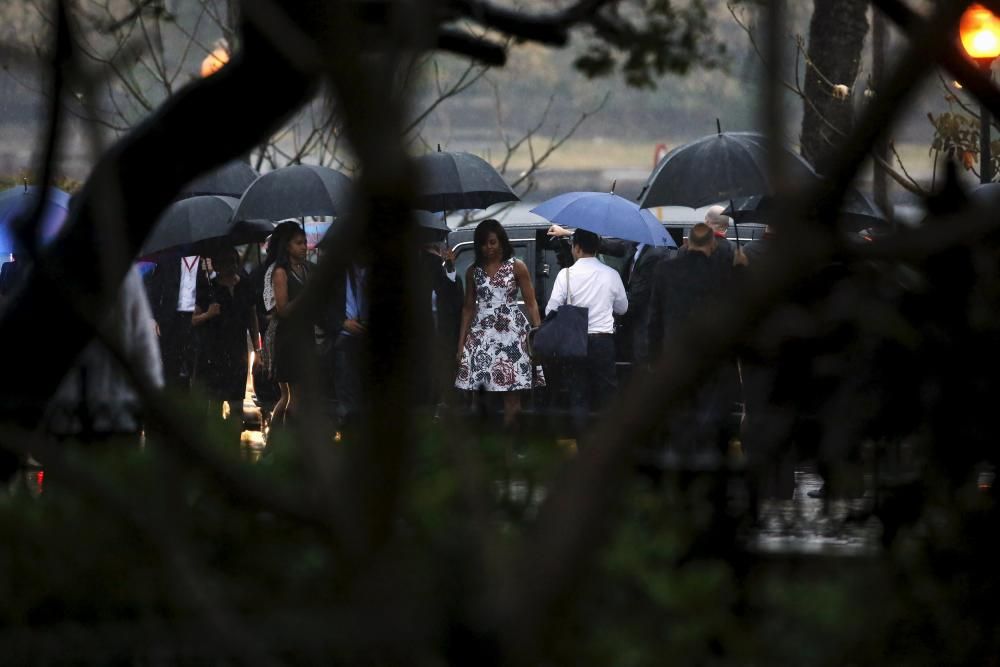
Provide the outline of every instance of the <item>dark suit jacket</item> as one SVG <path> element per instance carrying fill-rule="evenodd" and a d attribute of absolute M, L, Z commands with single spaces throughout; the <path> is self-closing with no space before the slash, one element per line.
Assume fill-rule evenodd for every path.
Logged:
<path fill-rule="evenodd" d="M 734 242 L 726 238 L 716 237 L 716 248 L 711 257 L 714 262 L 724 269 L 732 268 L 734 259 L 736 246 Z M 681 248 L 677 252 L 678 256 L 680 255 L 687 254 L 688 250 L 686 246 Z"/>
<path fill-rule="evenodd" d="M 631 360 L 641 362 L 648 360 L 649 356 L 648 330 L 649 326 L 649 307 L 656 271 L 659 264 L 670 256 L 671 249 L 660 247 L 645 246 L 633 268 L 632 261 L 638 243 L 606 239 L 602 239 L 601 253 L 624 257 L 624 263 L 620 273 L 628 297 L 629 305 L 628 311 L 622 318 L 621 323 L 627 330 L 626 335 L 631 348 Z"/>
<path fill-rule="evenodd" d="M 719 271 L 716 261 L 699 252 L 683 252 L 672 260 L 660 263 L 657 267 L 649 309 L 649 340 L 651 357 L 656 358 L 664 353 L 663 346 L 665 341 L 671 334 L 684 326 L 691 316 L 701 305 L 719 299 L 727 287 L 729 274 Z"/>
<path fill-rule="evenodd" d="M 157 263 L 156 267 L 146 282 L 147 294 L 154 319 L 158 322 L 164 322 L 176 312 L 181 276 L 180 266 L 182 261 L 178 258 L 172 258 Z"/>
<path fill-rule="evenodd" d="M 743 247 L 743 251 L 751 265 L 762 260 L 766 260 L 768 256 L 773 250 L 773 239 L 766 235 L 765 236 L 754 240 L 750 242 Z"/>

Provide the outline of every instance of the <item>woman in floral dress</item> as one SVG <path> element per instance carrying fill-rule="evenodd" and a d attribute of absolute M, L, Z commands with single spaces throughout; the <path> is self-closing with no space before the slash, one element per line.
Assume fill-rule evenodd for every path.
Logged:
<path fill-rule="evenodd" d="M 459 368 L 455 384 L 456 388 L 472 391 L 504 392 L 504 424 L 509 427 L 516 419 L 521 409 L 520 392 L 545 383 L 540 371 L 533 374 L 533 365 L 527 351 L 527 336 L 531 326 L 538 326 L 541 320 L 527 265 L 513 257 L 513 248 L 503 227 L 495 220 L 486 220 L 477 226 L 474 236 L 475 261 L 466 274 L 466 290 L 457 354 Z M 518 289 L 522 294 L 528 316 L 517 306 Z"/>

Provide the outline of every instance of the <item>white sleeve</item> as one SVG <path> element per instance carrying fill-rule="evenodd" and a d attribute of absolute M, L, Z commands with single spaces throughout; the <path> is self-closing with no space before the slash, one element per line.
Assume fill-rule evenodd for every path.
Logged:
<path fill-rule="evenodd" d="M 621 315 L 627 312 L 628 308 L 628 299 L 624 285 L 619 274 L 611 270 L 610 275 L 612 286 L 612 292 L 614 296 L 613 310 L 614 314 Z"/>
<path fill-rule="evenodd" d="M 552 292 L 546 306 L 545 313 L 547 315 L 566 303 L 566 279 L 567 269 L 562 269 L 557 275 L 553 285 Z"/>

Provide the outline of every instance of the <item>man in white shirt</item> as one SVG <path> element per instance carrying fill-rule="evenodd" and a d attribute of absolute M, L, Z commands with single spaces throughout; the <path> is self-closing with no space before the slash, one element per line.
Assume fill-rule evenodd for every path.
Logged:
<path fill-rule="evenodd" d="M 572 251 L 575 262 L 572 267 L 561 270 L 557 276 L 546 309 L 547 315 L 565 304 L 588 308 L 588 352 L 585 360 L 569 364 L 564 370 L 565 380 L 569 392 L 574 425 L 579 435 L 585 425 L 588 412 L 600 410 L 613 396 L 617 388 L 614 334 L 614 315 L 623 315 L 628 309 L 628 298 L 619 273 L 596 258 L 600 245 L 600 236 L 591 232 L 579 229 L 573 234 Z"/>

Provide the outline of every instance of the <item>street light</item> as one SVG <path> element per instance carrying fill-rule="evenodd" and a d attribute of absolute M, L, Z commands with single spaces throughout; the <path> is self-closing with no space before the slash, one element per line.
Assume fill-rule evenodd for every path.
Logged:
<path fill-rule="evenodd" d="M 961 42 L 966 53 L 980 65 L 986 75 L 991 77 L 991 68 L 995 59 L 1000 56 L 1000 19 L 982 5 L 972 4 L 962 15 L 959 27 Z M 991 118 L 985 105 L 980 103 L 980 175 L 982 183 L 992 182 L 992 169 L 990 143 Z"/>
<path fill-rule="evenodd" d="M 203 60 L 201 64 L 201 76 L 204 78 L 212 75 L 222 68 L 229 60 L 229 56 L 228 45 L 225 40 L 220 39 L 215 42 L 212 52 L 207 55 Z"/>

